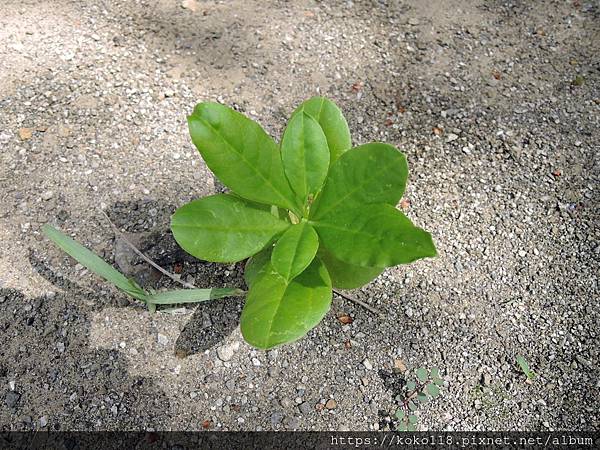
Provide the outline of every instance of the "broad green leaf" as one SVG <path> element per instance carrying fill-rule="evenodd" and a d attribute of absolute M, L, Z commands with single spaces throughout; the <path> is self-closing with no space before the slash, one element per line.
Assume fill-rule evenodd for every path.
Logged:
<path fill-rule="evenodd" d="M 444 383 L 443 379 L 439 378 L 434 378 L 433 381 L 436 385 L 441 386 L 445 385 L 444 384 Z"/>
<path fill-rule="evenodd" d="M 270 212 L 261 209 L 242 199 L 230 194 L 218 194 L 193 201 L 179 208 L 172 217 L 171 226 L 174 237 L 180 246 L 186 251 L 199 259 L 216 262 L 236 262 L 244 259 L 256 253 L 266 246 L 277 234 L 285 230 L 290 224 L 273 216 Z"/>
<path fill-rule="evenodd" d="M 316 221 L 311 222 L 316 229 L 323 245 L 337 258 L 347 263 L 360 266 L 375 267 L 386 267 L 402 264 L 409 263 L 421 258 L 436 256 L 436 250 L 430 234 L 421 228 L 415 227 L 407 217 L 393 206 L 386 204 L 374 204 L 348 210 L 343 210 Z"/>
<path fill-rule="evenodd" d="M 411 391 L 415 389 L 416 388 L 416 384 L 415 382 L 411 380 L 406 383 L 406 389 L 409 391 Z"/>
<path fill-rule="evenodd" d="M 439 368 L 435 367 L 432 367 L 430 372 L 430 376 L 433 378 L 438 378 L 440 377 L 439 372 Z"/>
<path fill-rule="evenodd" d="M 401 409 L 398 409 L 395 414 L 395 417 L 400 420 L 402 420 L 405 416 L 405 411 Z"/>
<path fill-rule="evenodd" d="M 422 382 L 425 382 L 428 378 L 428 373 L 427 369 L 421 367 L 417 369 L 416 374 L 417 378 Z"/>
<path fill-rule="evenodd" d="M 281 142 L 281 154 L 284 170 L 292 188 L 304 206 L 307 202 L 309 195 L 313 196 L 320 190 L 327 175 L 329 164 L 329 152 L 326 138 L 318 122 L 306 113 L 301 113 L 293 116 L 287 126 Z"/>
<path fill-rule="evenodd" d="M 408 404 L 409 409 L 412 411 L 416 411 L 418 408 L 416 404 L 412 401 L 411 400 Z"/>
<path fill-rule="evenodd" d="M 433 397 L 433 398 L 437 397 L 440 393 L 440 389 L 439 388 L 436 384 L 432 383 L 429 383 L 426 387 L 427 393 Z"/>
<path fill-rule="evenodd" d="M 408 418 L 410 424 L 416 424 L 418 420 L 418 417 L 415 415 L 409 415 Z"/>
<path fill-rule="evenodd" d="M 275 245 L 271 257 L 271 262 L 273 267 L 284 279 L 288 281 L 294 278 L 306 269 L 315 257 L 319 245 L 318 236 L 313 228 L 305 222 L 303 222 L 290 226 L 286 231 L 279 239 Z"/>
<path fill-rule="evenodd" d="M 64 251 L 93 273 L 112 283 L 118 288 L 135 298 L 146 302 L 146 294 L 137 284 L 128 279 L 120 272 L 107 263 L 91 251 L 47 223 L 42 228 L 45 235 Z"/>
<path fill-rule="evenodd" d="M 409 423 L 407 427 L 407 431 L 412 432 L 416 431 L 416 427 L 415 424 L 411 423 Z"/>
<path fill-rule="evenodd" d="M 300 209 L 284 173 L 279 149 L 277 145 L 256 122 L 225 106 L 216 103 L 207 102 L 198 104 L 188 118 L 188 122 L 191 138 L 209 168 L 219 179 L 224 184 L 237 194 L 249 200 L 275 205 L 298 211 Z"/>
<path fill-rule="evenodd" d="M 271 256 L 273 248 L 273 246 L 269 245 L 258 253 L 247 260 L 244 270 L 244 279 L 248 287 L 250 287 L 261 272 L 265 270 L 266 267 L 270 265 Z"/>
<path fill-rule="evenodd" d="M 400 422 L 397 427 L 397 431 L 401 431 L 402 432 L 407 431 L 407 424 L 403 422 Z"/>
<path fill-rule="evenodd" d="M 330 167 L 340 156 L 340 155 L 351 148 L 351 138 L 349 129 L 346 121 L 340 109 L 331 101 L 322 97 L 314 97 L 301 104 L 293 114 L 292 117 L 303 112 L 307 113 L 315 119 L 320 125 L 327 140 L 330 156 Z"/>
<path fill-rule="evenodd" d="M 290 342 L 298 339 L 319 323 L 330 308 L 332 293 L 331 282 L 324 265 L 318 259 L 314 259 L 304 272 L 292 280 L 288 282 L 275 271 L 270 264 L 262 271 L 258 275 L 251 285 L 241 317 L 241 330 L 245 340 L 250 344 L 258 348 L 265 349 L 271 348 L 277 345 Z"/>
<path fill-rule="evenodd" d="M 157 293 L 148 296 L 148 300 L 152 303 L 157 304 L 164 304 L 197 303 L 220 298 L 234 296 L 241 296 L 245 294 L 244 290 L 232 288 L 211 288 L 209 289 L 181 289 Z"/>
<path fill-rule="evenodd" d="M 372 267 L 362 267 L 346 263 L 338 259 L 334 256 L 325 248 L 321 247 L 318 251 L 318 256 L 326 266 L 331 278 L 333 287 L 343 289 L 354 289 L 362 286 L 370 282 L 383 272 L 384 268 Z"/>
<path fill-rule="evenodd" d="M 316 220 L 342 209 L 350 209 L 367 204 L 380 203 L 385 203 L 395 206 L 401 198 L 404 191 L 408 175 L 408 168 L 405 156 L 394 147 L 390 145 L 381 143 L 370 143 L 352 149 L 343 154 L 336 163 L 332 165 L 324 186 L 311 208 L 310 217 Z"/>
<path fill-rule="evenodd" d="M 428 398 L 426 394 L 422 392 L 419 392 L 417 395 L 417 399 L 422 403 L 426 403 L 428 400 Z"/>

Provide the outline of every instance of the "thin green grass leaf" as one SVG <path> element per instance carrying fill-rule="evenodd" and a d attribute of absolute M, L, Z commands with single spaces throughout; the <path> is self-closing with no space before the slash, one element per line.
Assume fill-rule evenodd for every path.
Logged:
<path fill-rule="evenodd" d="M 147 297 L 149 302 L 158 305 L 163 305 L 189 303 L 197 303 L 220 298 L 232 296 L 241 296 L 245 294 L 245 291 L 235 288 L 213 288 L 209 289 L 186 289 L 174 290 L 152 294 Z"/>
<path fill-rule="evenodd" d="M 120 272 L 107 263 L 91 251 L 47 223 L 42 228 L 45 235 L 64 251 L 89 270 L 107 281 L 112 283 L 117 287 L 131 296 L 142 301 L 146 301 L 147 295 L 136 283 L 129 280 Z"/>

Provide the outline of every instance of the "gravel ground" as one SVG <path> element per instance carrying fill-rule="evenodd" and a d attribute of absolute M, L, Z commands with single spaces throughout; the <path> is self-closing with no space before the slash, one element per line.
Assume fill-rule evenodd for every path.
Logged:
<path fill-rule="evenodd" d="M 598 266 L 600 258 L 599 200 L 600 52 L 600 3 L 592 1 L 296 1 L 55 0 L 51 1 L 7 0 L 0 11 L 0 323 L 5 343 L 0 350 L 0 428 L 5 429 L 370 430 L 387 428 L 406 375 L 398 367 L 439 366 L 446 382 L 442 396 L 421 410 L 422 430 L 600 430 Z M 295 105 L 318 92 L 336 101 L 345 112 L 356 144 L 380 139 L 398 146 L 408 157 L 412 177 L 402 207 L 417 224 L 433 232 L 440 257 L 389 270 L 354 295 L 385 312 L 383 319 L 338 298 L 324 322 L 299 342 L 267 352 L 255 351 L 243 342 L 238 328 L 241 300 L 226 299 L 177 313 L 152 315 L 76 265 L 40 235 L 40 226 L 50 221 L 145 283 L 157 287 L 170 284 L 127 253 L 100 213 L 101 209 L 161 264 L 199 286 L 243 286 L 240 267 L 197 262 L 177 249 L 168 231 L 169 216 L 177 206 L 219 189 L 188 138 L 185 116 L 199 100 L 216 100 L 239 109 L 278 137 Z M 514 361 L 517 353 L 526 357 L 537 376 L 529 383 Z M 343 325 L 336 317 L 350 314 L 354 323 Z"/>

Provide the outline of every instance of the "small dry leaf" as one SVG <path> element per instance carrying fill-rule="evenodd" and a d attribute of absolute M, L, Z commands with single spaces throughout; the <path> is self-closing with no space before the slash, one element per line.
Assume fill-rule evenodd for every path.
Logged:
<path fill-rule="evenodd" d="M 435 135 L 439 136 L 443 134 L 443 130 L 442 129 L 437 127 L 433 127 L 433 129 L 432 130 Z"/>
<path fill-rule="evenodd" d="M 204 429 L 208 429 L 212 427 L 212 421 L 208 419 L 202 422 L 202 426 Z"/>
<path fill-rule="evenodd" d="M 398 108 L 398 112 L 403 113 L 407 112 L 406 111 L 406 108 L 402 106 L 399 106 Z"/>
<path fill-rule="evenodd" d="M 351 343 L 348 339 L 347 341 L 345 341 L 344 345 L 345 349 L 349 349 L 352 348 L 352 344 Z"/>
<path fill-rule="evenodd" d="M 363 84 L 361 82 L 357 82 L 353 84 L 351 88 L 353 92 L 359 92 L 362 88 Z"/>
<path fill-rule="evenodd" d="M 405 373 L 407 370 L 407 368 L 403 361 L 401 359 L 397 359 L 395 360 L 394 361 L 394 369 L 393 367 L 394 372 L 399 373 Z"/>
<path fill-rule="evenodd" d="M 353 323 L 353 318 L 350 316 L 346 314 L 344 314 L 339 316 L 338 315 L 338 320 L 343 324 L 349 324 Z"/>
<path fill-rule="evenodd" d="M 175 274 L 181 274 L 183 269 L 183 265 L 180 263 L 176 263 L 174 266 L 173 270 Z"/>
<path fill-rule="evenodd" d="M 497 80 L 500 80 L 502 77 L 501 73 L 497 70 L 493 70 L 492 73 L 493 77 Z"/>
<path fill-rule="evenodd" d="M 44 132 L 47 131 L 48 127 L 43 125 L 39 125 L 35 127 L 35 130 L 40 132 Z"/>
<path fill-rule="evenodd" d="M 560 177 L 561 176 L 561 172 L 560 170 L 556 170 L 552 172 L 552 175 L 556 177 Z"/>
<path fill-rule="evenodd" d="M 328 399 L 325 405 L 326 408 L 332 410 L 330 409 L 335 409 L 337 406 L 337 402 L 333 399 Z"/>
<path fill-rule="evenodd" d="M 31 139 L 33 135 L 33 130 L 30 128 L 20 128 L 18 132 L 20 139 L 24 141 L 27 140 Z"/>
<path fill-rule="evenodd" d="M 183 0 L 181 3 L 181 7 L 185 9 L 187 9 L 193 12 L 196 12 L 197 10 L 198 5 L 196 0 Z"/>
<path fill-rule="evenodd" d="M 305 11 L 304 14 L 305 17 L 314 17 L 315 15 L 316 14 L 312 11 Z"/>
<path fill-rule="evenodd" d="M 392 124 L 394 123 L 392 119 L 388 119 L 385 121 L 385 125 L 388 126 L 394 125 Z"/>
<path fill-rule="evenodd" d="M 402 199 L 400 202 L 400 206 L 403 210 L 407 210 L 408 209 L 410 205 L 410 201 L 407 199 Z"/>

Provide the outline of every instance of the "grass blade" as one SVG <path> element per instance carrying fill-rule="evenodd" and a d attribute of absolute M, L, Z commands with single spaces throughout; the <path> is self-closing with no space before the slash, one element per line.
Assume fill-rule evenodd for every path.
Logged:
<path fill-rule="evenodd" d="M 159 305 L 177 304 L 184 303 L 197 303 L 229 296 L 241 296 L 245 294 L 244 290 L 233 288 L 211 288 L 209 289 L 184 289 L 162 292 L 150 295 L 147 298 L 148 302 Z"/>
<path fill-rule="evenodd" d="M 146 301 L 147 297 L 146 293 L 138 286 L 130 281 L 121 273 L 103 260 L 91 251 L 47 223 L 42 228 L 45 235 L 64 251 L 93 273 L 112 283 L 118 288 L 125 292 L 129 295 L 142 301 Z"/>

